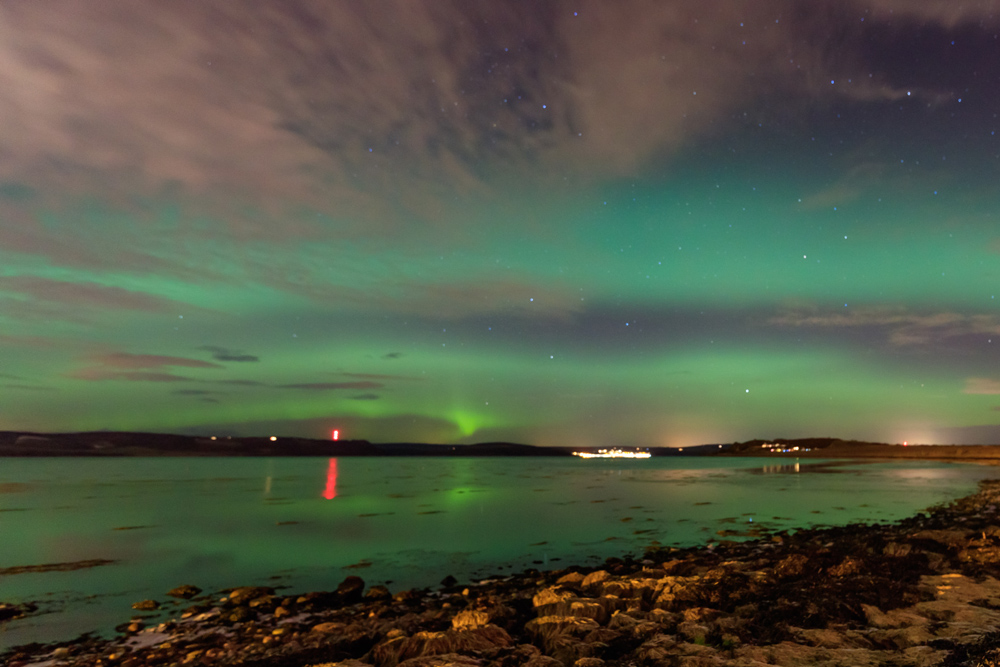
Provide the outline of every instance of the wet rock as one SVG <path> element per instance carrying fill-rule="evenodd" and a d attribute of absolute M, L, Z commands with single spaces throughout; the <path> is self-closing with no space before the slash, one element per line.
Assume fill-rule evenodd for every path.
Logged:
<path fill-rule="evenodd" d="M 556 586 L 543 589 L 533 596 L 532 602 L 535 607 L 540 607 L 557 603 L 574 598 L 575 594 L 571 591 Z"/>
<path fill-rule="evenodd" d="M 930 529 L 916 532 L 910 536 L 912 540 L 932 543 L 949 548 L 956 548 L 964 546 L 968 543 L 971 533 L 970 531 L 960 530 L 938 530 Z"/>
<path fill-rule="evenodd" d="M 361 600 L 365 591 L 365 582 L 359 577 L 351 575 L 344 579 L 338 586 L 335 592 L 342 600 L 344 604 L 352 604 Z"/>
<path fill-rule="evenodd" d="M 420 601 L 424 596 L 422 591 L 414 589 L 407 590 L 401 591 L 392 597 L 395 601 L 411 603 Z"/>
<path fill-rule="evenodd" d="M 660 634 L 643 643 L 634 653 L 635 657 L 642 663 L 657 664 L 664 663 L 668 664 L 671 657 L 675 655 L 675 649 L 678 643 L 673 636 Z"/>
<path fill-rule="evenodd" d="M 780 578 L 784 578 L 801 576 L 810 566 L 810 560 L 805 554 L 792 554 L 781 560 L 774 568 L 775 575 Z"/>
<path fill-rule="evenodd" d="M 370 600 L 388 600 L 392 599 L 392 595 L 387 587 L 380 585 L 375 585 L 370 587 L 364 596 L 365 599 Z"/>
<path fill-rule="evenodd" d="M 689 560 L 685 559 L 674 559 L 663 562 L 661 567 L 666 574 L 676 576 L 687 576 L 691 574 L 697 569 L 697 565 Z"/>
<path fill-rule="evenodd" d="M 265 596 L 271 596 L 275 592 L 273 588 L 265 587 L 241 587 L 232 590 L 229 594 L 228 601 L 235 606 L 247 604 L 253 599 Z"/>
<path fill-rule="evenodd" d="M 247 607 L 237 607 L 223 616 L 225 620 L 231 623 L 242 623 L 255 617 L 255 614 Z"/>
<path fill-rule="evenodd" d="M 345 623 L 335 622 L 323 622 L 312 627 L 311 631 L 326 634 L 330 634 L 342 631 L 345 627 Z"/>
<path fill-rule="evenodd" d="M 657 589 L 658 593 L 655 602 L 655 606 L 665 609 L 669 609 L 677 602 L 690 602 L 696 600 L 698 592 L 697 588 L 699 581 L 698 577 L 667 576 L 658 581 Z"/>
<path fill-rule="evenodd" d="M 556 584 L 560 586 L 575 587 L 581 585 L 584 580 L 586 575 L 578 571 L 574 571 L 566 574 L 557 579 Z"/>
<path fill-rule="evenodd" d="M 458 654 L 443 654 L 445 655 L 423 656 L 409 659 L 399 663 L 399 667 L 479 667 L 483 665 L 483 661 L 475 658 Z"/>
<path fill-rule="evenodd" d="M 585 576 L 580 585 L 585 589 L 589 589 L 592 588 L 608 579 L 610 575 L 606 570 L 598 570 Z"/>
<path fill-rule="evenodd" d="M 186 584 L 174 588 L 166 593 L 169 596 L 184 599 L 189 599 L 194 597 L 201 593 L 202 589 L 192 585 Z"/>
<path fill-rule="evenodd" d="M 459 630 L 470 628 L 480 627 L 488 624 L 490 620 L 490 616 L 488 612 L 484 610 L 463 610 L 457 614 L 452 620 L 452 625 L 454 629 Z"/>
<path fill-rule="evenodd" d="M 837 577 L 842 577 L 855 575 L 863 572 L 863 566 L 860 560 L 852 557 L 848 557 L 833 567 L 828 568 L 827 573 L 832 576 Z"/>
<path fill-rule="evenodd" d="M 13 604 L 11 603 L 0 603 L 0 622 L 16 619 L 37 611 L 37 605 L 30 603 Z"/>
<path fill-rule="evenodd" d="M 148 599 L 137 602 L 132 605 L 132 609 L 142 611 L 151 611 L 159 609 L 160 605 L 157 601 Z"/>
<path fill-rule="evenodd" d="M 428 656 L 439 656 L 506 647 L 512 644 L 510 636 L 501 628 L 491 625 L 461 630 L 450 630 L 441 632 L 423 631 L 407 637 L 392 637 L 373 647 L 369 656 L 377 667 L 393 667 L 410 659 Z"/>
<path fill-rule="evenodd" d="M 895 558 L 901 558 L 909 555 L 913 549 L 912 545 L 908 543 L 894 542 L 890 542 L 884 547 L 883 551 L 884 555 Z"/>

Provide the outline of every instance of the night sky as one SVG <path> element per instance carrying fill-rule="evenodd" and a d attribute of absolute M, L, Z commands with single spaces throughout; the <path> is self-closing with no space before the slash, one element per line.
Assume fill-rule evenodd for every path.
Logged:
<path fill-rule="evenodd" d="M 386 0 L 382 2 L 14 0 L 0 4 L 0 430 L 69 431 L 106 429 L 212 434 L 313 436 L 453 443 L 504 440 L 543 445 L 691 445 L 758 438 L 819 436 L 931 443 L 1000 443 L 1000 3 L 935 0 L 712 2 Z"/>

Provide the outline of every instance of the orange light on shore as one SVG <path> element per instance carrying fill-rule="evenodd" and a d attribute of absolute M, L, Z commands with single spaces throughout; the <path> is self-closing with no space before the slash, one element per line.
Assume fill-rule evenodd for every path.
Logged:
<path fill-rule="evenodd" d="M 332 433 L 332 440 L 339 440 L 339 430 L 333 430 Z"/>

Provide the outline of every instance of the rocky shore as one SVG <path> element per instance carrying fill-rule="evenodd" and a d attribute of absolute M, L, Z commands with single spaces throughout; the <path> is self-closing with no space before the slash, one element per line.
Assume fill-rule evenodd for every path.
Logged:
<path fill-rule="evenodd" d="M 191 585 L 168 592 L 189 606 L 175 619 L 154 624 L 140 614 L 122 625 L 115 639 L 84 637 L 63 644 L 19 646 L 0 655 L 0 663 L 14 667 L 38 666 L 251 665 L 259 666 L 428 667 L 518 666 L 539 667 L 774 665 L 875 666 L 1000 665 L 1000 481 L 985 482 L 978 493 L 892 525 L 860 525 L 765 535 L 746 542 L 723 542 L 686 550 L 652 548 L 640 556 L 609 559 L 601 568 L 572 568 L 549 572 L 528 571 L 464 586 L 447 577 L 438 590 L 392 592 L 350 576 L 335 591 L 292 595 L 254 586 L 206 596 Z M 7 607 L 11 617 L 32 611 L 30 606 Z M 137 602 L 136 609 L 156 609 L 160 600 Z"/>

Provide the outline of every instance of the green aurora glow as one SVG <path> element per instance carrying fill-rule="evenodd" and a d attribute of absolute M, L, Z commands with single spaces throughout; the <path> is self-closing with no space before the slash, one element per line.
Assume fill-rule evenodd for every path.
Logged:
<path fill-rule="evenodd" d="M 997 19 L 929 5 L 887 19 L 888 0 L 832 10 L 845 27 L 856 13 L 869 19 L 848 38 L 810 29 L 814 17 L 783 4 L 743 17 L 733 7 L 717 16 L 717 37 L 744 39 L 726 21 L 744 20 L 770 48 L 793 48 L 806 75 L 751 59 L 760 89 L 742 85 L 751 74 L 735 55 L 717 72 L 676 56 L 703 89 L 704 107 L 656 93 L 607 45 L 610 66 L 622 68 L 622 112 L 605 126 L 586 95 L 559 86 L 559 81 L 589 82 L 569 3 L 551 3 L 546 19 L 517 17 L 435 61 L 440 77 L 419 84 L 403 66 L 410 47 L 386 37 L 376 43 L 387 75 L 354 88 L 321 68 L 297 88 L 280 68 L 280 43 L 260 77 L 277 91 L 272 99 L 238 85 L 248 66 L 219 52 L 210 72 L 187 53 L 131 64 L 82 61 L 63 84 L 80 81 L 83 100 L 68 101 L 43 86 L 39 65 L 12 43 L 0 55 L 15 63 L 4 96 L 19 109 L 40 98 L 50 113 L 19 116 L 18 135 L 38 142 L 24 149 L 12 129 L 3 130 L 0 199 L 0 430 L 62 431 L 106 429 L 325 437 L 335 427 L 347 437 L 457 443 L 505 439 L 543 445 L 688 445 L 763 437 L 824 436 L 910 442 L 1000 442 L 998 165 L 1000 160 Z M 155 69 L 157 61 L 169 73 L 214 81 L 221 96 L 250 106 L 219 104 L 201 88 L 173 93 L 206 115 L 177 118 L 126 93 L 111 121 L 96 99 Z M 543 22 L 552 45 L 539 38 L 506 68 L 521 76 L 524 105 L 508 110 L 508 82 L 490 79 L 505 57 L 496 44 L 525 45 L 523 20 Z M 98 35 L 78 23 L 53 37 L 51 58 L 58 61 L 79 46 L 97 54 Z M 900 56 L 915 34 L 934 59 L 958 42 L 963 52 L 933 71 Z M 632 25 L 654 4 L 578 5 Z M 4 23 L 55 32 L 56 19 L 4 6 Z M 438 105 L 411 91 L 425 85 L 466 110 L 421 123 Z M 325 109 L 290 109 L 283 101 L 312 91 L 343 102 Z M 207 30 L 190 12 L 155 18 L 197 36 Z M 127 42 L 153 28 L 123 20 L 107 29 Z M 305 142 L 292 121 L 337 135 L 327 144 Z M 430 34 L 461 18 L 457 9 L 422 26 Z M 409 113 L 424 132 L 385 129 Z M 494 108 L 504 133 L 473 121 Z M 635 47 L 640 54 L 660 54 L 663 44 L 641 38 Z M 163 140 L 128 134 L 139 126 L 163 129 Z M 774 11 L 791 27 L 764 33 Z M 840 59 L 818 56 L 837 36 Z M 708 37 L 687 44 L 694 55 L 714 44 Z M 871 46 L 892 24 L 896 31 L 887 45 Z M 52 137 L 62 130 L 79 140 L 77 148 Z M 211 154 L 172 130 L 187 128 Z M 261 151 L 248 160 L 244 143 Z"/>

